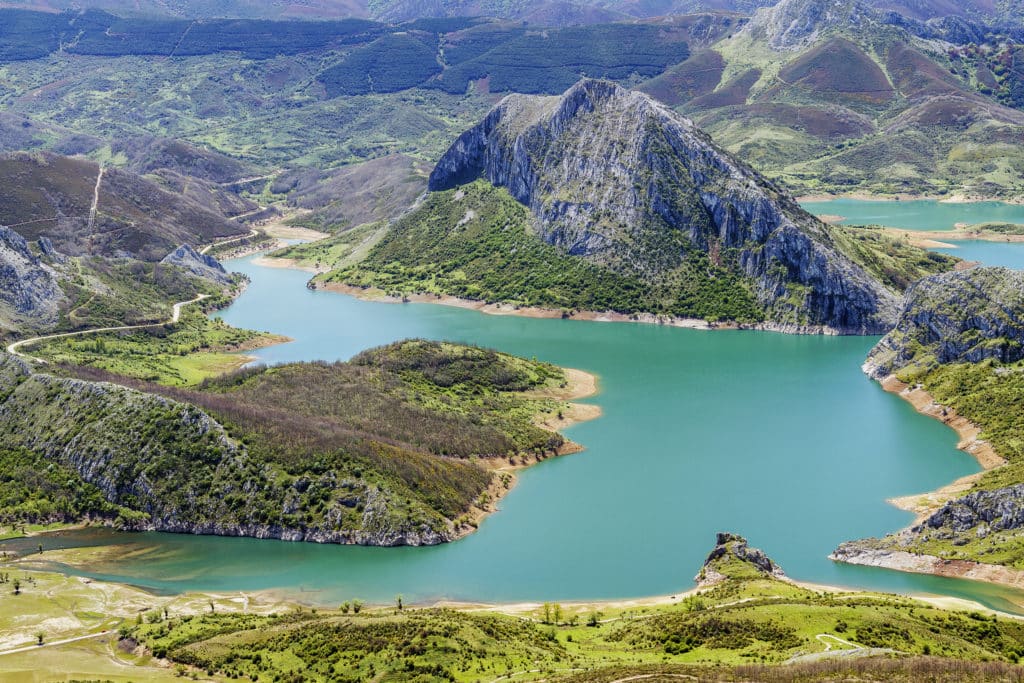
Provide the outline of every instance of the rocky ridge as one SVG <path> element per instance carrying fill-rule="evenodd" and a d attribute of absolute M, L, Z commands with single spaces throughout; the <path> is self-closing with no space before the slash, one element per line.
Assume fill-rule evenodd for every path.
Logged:
<path fill-rule="evenodd" d="M 871 350 L 864 365 L 865 372 L 878 380 L 911 365 L 925 366 L 960 362 L 978 362 L 988 359 L 1009 363 L 1024 358 L 1024 273 L 996 267 L 980 267 L 929 276 L 908 288 L 896 326 Z"/>
<path fill-rule="evenodd" d="M 786 578 L 785 572 L 760 549 L 750 548 L 746 539 L 741 536 L 726 532 L 719 532 L 716 537 L 716 545 L 709 554 L 695 580 L 699 586 L 704 587 L 716 584 L 728 579 L 766 577 L 781 579 Z"/>
<path fill-rule="evenodd" d="M 559 97 L 507 96 L 482 122 L 459 137 L 434 168 L 429 181 L 430 191 L 447 190 L 481 177 L 508 192 L 531 211 L 538 236 L 568 253 L 620 272 L 653 280 L 680 267 L 690 249 L 707 253 L 715 262 L 731 263 L 752 285 L 757 299 L 771 321 L 818 326 L 846 333 L 876 333 L 886 331 L 896 319 L 896 295 L 843 253 L 827 227 L 808 214 L 778 188 L 720 148 L 688 120 L 641 94 L 604 81 L 583 80 Z"/>
<path fill-rule="evenodd" d="M 968 419 L 977 411 L 989 421 L 969 427 L 991 441 L 991 453 L 1011 461 L 999 476 L 997 489 L 984 478 L 972 492 L 945 502 L 915 525 L 880 539 L 872 538 L 843 543 L 831 556 L 835 561 L 1017 584 L 1024 575 L 1009 568 L 986 562 L 1013 565 L 1014 551 L 1024 529 L 1024 485 L 1020 482 L 1012 441 L 1006 441 L 1005 432 L 1012 435 L 1013 423 L 992 422 L 992 410 L 978 406 L 989 403 L 1013 406 L 1012 385 L 1002 384 L 1015 377 L 1015 363 L 1024 359 L 1024 273 L 1003 268 L 979 267 L 924 278 L 908 289 L 897 325 L 870 351 L 863 370 L 879 381 L 891 382 L 894 375 L 918 382 L 923 392 L 929 390 L 934 374 L 944 372 L 943 365 L 957 364 L 956 397 L 963 391 Z M 946 421 L 947 408 L 936 406 L 933 415 Z"/>
<path fill-rule="evenodd" d="M 742 30 L 744 34 L 754 39 L 764 41 L 775 51 L 796 51 L 812 45 L 838 25 L 854 31 L 879 17 L 878 13 L 856 1 L 846 0 L 783 0 L 775 5 L 758 9 L 749 22 Z"/>

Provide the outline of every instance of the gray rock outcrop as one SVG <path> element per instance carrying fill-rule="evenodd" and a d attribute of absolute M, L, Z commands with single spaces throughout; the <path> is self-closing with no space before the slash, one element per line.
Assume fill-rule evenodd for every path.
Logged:
<path fill-rule="evenodd" d="M 160 263 L 172 265 L 182 268 L 193 275 L 224 284 L 230 283 L 231 278 L 220 262 L 212 256 L 200 253 L 189 245 L 183 244 L 162 259 Z"/>
<path fill-rule="evenodd" d="M 994 267 L 980 267 L 927 277 L 911 286 L 905 295 L 900 315 L 895 327 L 871 350 L 864 366 L 865 371 L 879 380 L 911 364 L 931 365 L 958 362 L 976 362 L 993 359 L 1006 363 L 1024 359 L 1024 272 Z"/>
<path fill-rule="evenodd" d="M 715 262 L 727 261 L 753 283 L 753 291 L 771 321 L 826 327 L 844 333 L 880 333 L 890 328 L 897 313 L 897 296 L 843 252 L 826 226 L 802 210 L 795 201 L 764 178 L 720 148 L 689 121 L 644 95 L 601 80 L 583 80 L 560 97 L 507 96 L 481 123 L 462 134 L 440 160 L 429 178 L 429 190 L 446 190 L 481 177 L 504 189 L 531 211 L 539 237 L 567 252 L 614 270 L 652 280 L 681 266 L 690 250 L 701 250 Z"/>
<path fill-rule="evenodd" d="M 49 326 L 56 323 L 65 296 L 59 285 L 59 274 L 32 253 L 26 240 L 12 229 L 0 225 L 0 327 L 5 323 L 13 327 L 24 324 L 33 327 Z"/>
<path fill-rule="evenodd" d="M 709 554 L 695 580 L 702 586 L 712 585 L 730 578 L 749 578 L 761 575 L 776 578 L 785 578 L 785 572 L 760 549 L 750 548 L 746 539 L 741 536 L 726 532 L 719 532 L 716 537 L 716 545 Z"/>

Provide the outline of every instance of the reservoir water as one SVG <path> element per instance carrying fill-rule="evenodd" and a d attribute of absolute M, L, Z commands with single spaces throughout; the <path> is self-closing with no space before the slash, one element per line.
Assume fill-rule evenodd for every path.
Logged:
<path fill-rule="evenodd" d="M 163 534 L 126 534 L 89 530 L 45 538 L 47 546 L 121 545 L 110 559 L 66 571 L 167 592 L 273 590 L 320 605 L 353 598 L 387 603 L 399 592 L 408 600 L 522 601 L 620 598 L 674 593 L 689 588 L 718 530 L 742 533 L 798 580 L 900 592 L 953 595 L 1010 611 L 1024 611 L 1024 593 L 987 584 L 835 564 L 826 557 L 843 540 L 886 534 L 911 522 L 911 515 L 887 505 L 886 498 L 934 489 L 979 468 L 973 458 L 955 449 L 956 433 L 884 391 L 860 372 L 860 363 L 877 338 L 800 336 L 740 331 L 707 332 L 650 325 L 502 317 L 439 305 L 374 303 L 305 288 L 308 273 L 262 267 L 249 258 L 229 264 L 253 278 L 248 291 L 218 315 L 231 324 L 288 335 L 296 341 L 256 352 L 263 363 L 347 358 L 368 347 L 412 336 L 470 342 L 593 372 L 600 377 L 600 394 L 587 400 L 603 407 L 603 417 L 571 428 L 566 435 L 586 447 L 583 453 L 551 460 L 522 472 L 518 484 L 476 533 L 454 543 L 426 548 L 370 548 Z M 991 243 L 964 243 L 959 256 L 1024 264 L 1024 249 Z"/>
<path fill-rule="evenodd" d="M 841 225 L 869 225 L 876 224 L 911 230 L 954 230 L 957 224 L 1000 223 L 1011 223 L 1024 224 L 1024 206 L 997 202 L 952 203 L 929 200 L 869 201 L 839 198 L 834 200 L 801 202 L 801 206 L 808 211 L 817 215 L 842 217 Z"/>

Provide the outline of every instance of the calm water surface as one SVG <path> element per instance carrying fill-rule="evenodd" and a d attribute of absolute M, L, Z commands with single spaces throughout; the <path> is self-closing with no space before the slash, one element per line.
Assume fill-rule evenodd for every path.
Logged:
<path fill-rule="evenodd" d="M 817 215 L 843 216 L 842 225 L 866 225 L 877 224 L 911 230 L 954 230 L 957 223 L 974 224 L 988 222 L 1024 223 L 1024 205 L 1015 205 L 998 202 L 945 203 L 930 200 L 876 201 L 865 201 L 850 199 L 838 199 L 829 201 L 800 202 L 804 209 Z"/>
<path fill-rule="evenodd" d="M 602 417 L 566 431 L 588 450 L 530 468 L 477 533 L 451 544 L 427 548 L 367 548 L 210 537 L 83 531 L 46 539 L 49 546 L 114 545 L 124 551 L 120 559 L 68 571 L 163 591 L 272 589 L 316 603 L 330 604 L 355 597 L 385 603 L 401 592 L 407 600 L 457 599 L 494 601 L 595 599 L 667 594 L 688 588 L 719 529 L 743 533 L 799 580 L 903 592 L 943 594 L 969 598 L 1002 609 L 1024 611 L 1024 594 L 986 584 L 835 564 L 826 557 L 840 541 L 890 532 L 910 522 L 911 516 L 884 503 L 889 497 L 930 490 L 979 468 L 973 459 L 955 448 L 956 434 L 884 392 L 858 369 L 875 338 L 825 338 L 750 332 L 706 332 L 653 326 L 502 317 L 435 305 L 368 303 L 338 294 L 306 290 L 306 273 L 259 267 L 247 259 L 230 264 L 253 277 L 247 293 L 219 315 L 231 324 L 286 334 L 296 341 L 257 352 L 264 363 L 347 358 L 368 347 L 410 337 L 465 341 L 592 372 L 600 376 Z M 1024 246 L 970 241 L 953 252 L 967 259 L 1024 267 Z"/>

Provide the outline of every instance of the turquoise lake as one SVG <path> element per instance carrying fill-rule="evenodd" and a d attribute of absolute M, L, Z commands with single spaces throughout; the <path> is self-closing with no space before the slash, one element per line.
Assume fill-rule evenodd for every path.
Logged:
<path fill-rule="evenodd" d="M 912 516 L 886 504 L 886 498 L 933 489 L 979 468 L 973 459 L 955 448 L 955 432 L 922 415 L 863 375 L 859 365 L 877 338 L 800 336 L 740 331 L 707 332 L 650 325 L 504 317 L 437 305 L 372 303 L 333 293 L 307 290 L 308 273 L 257 266 L 251 258 L 229 263 L 253 279 L 247 292 L 219 315 L 231 324 L 286 334 L 296 341 L 257 352 L 263 363 L 348 358 L 365 348 L 409 337 L 461 340 L 589 371 L 600 376 L 600 394 L 585 400 L 601 405 L 605 415 L 565 432 L 587 450 L 530 468 L 479 531 L 455 543 L 426 548 L 370 548 L 151 533 L 130 535 L 94 529 L 46 537 L 46 546 L 105 545 L 119 547 L 125 556 L 68 572 L 128 583 L 159 592 L 272 590 L 319 605 L 355 598 L 388 603 L 400 592 L 407 601 L 457 600 L 495 601 L 599 599 L 668 594 L 688 589 L 719 529 L 740 533 L 774 557 L 797 580 L 899 592 L 941 594 L 969 598 L 997 608 L 1024 613 L 1024 593 L 988 584 L 835 564 L 826 557 L 843 540 L 884 534 L 906 525 Z M 964 241 L 952 254 L 993 264 L 1024 267 L 1024 245 Z"/>
<path fill-rule="evenodd" d="M 954 230 L 958 223 L 973 224 L 989 222 L 999 222 L 1024 224 L 1024 206 L 997 202 L 946 203 L 929 200 L 867 201 L 848 199 L 837 199 L 826 201 L 801 202 L 801 207 L 816 215 L 843 216 L 842 225 L 866 225 L 877 224 L 911 230 Z"/>

